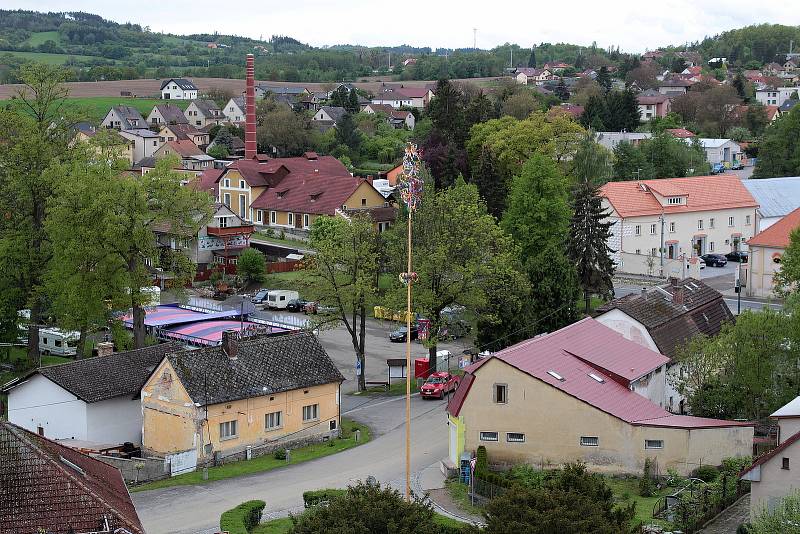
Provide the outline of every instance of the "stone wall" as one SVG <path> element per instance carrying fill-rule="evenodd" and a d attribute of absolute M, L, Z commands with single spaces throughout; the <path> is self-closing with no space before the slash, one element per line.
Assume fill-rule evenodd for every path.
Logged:
<path fill-rule="evenodd" d="M 128 459 L 116 457 L 93 454 L 91 456 L 99 460 L 120 470 L 126 482 L 146 482 L 169 477 L 170 472 L 169 465 L 163 458 L 149 457 Z M 142 468 L 137 470 L 137 466 Z"/>

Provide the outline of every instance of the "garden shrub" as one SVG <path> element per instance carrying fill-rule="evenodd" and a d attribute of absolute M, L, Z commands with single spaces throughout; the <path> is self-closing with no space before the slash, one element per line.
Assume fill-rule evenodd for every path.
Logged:
<path fill-rule="evenodd" d="M 710 465 L 702 465 L 696 469 L 694 473 L 694 477 L 704 481 L 708 483 L 712 482 L 716 479 L 719 474 L 719 470 L 715 467 Z"/>
<path fill-rule="evenodd" d="M 305 508 L 309 508 L 326 501 L 330 501 L 334 498 L 346 495 L 347 490 L 341 489 L 323 489 L 319 490 L 307 491 L 303 493 L 303 499 Z"/>
<path fill-rule="evenodd" d="M 649 497 L 653 495 L 655 491 L 655 483 L 652 477 L 652 460 L 646 457 L 643 469 L 643 474 L 639 481 L 639 494 L 643 497 Z"/>
<path fill-rule="evenodd" d="M 485 446 L 481 446 L 477 447 L 476 456 L 475 475 L 483 475 L 484 472 L 488 471 L 488 459 L 487 452 Z"/>
<path fill-rule="evenodd" d="M 249 534 L 260 522 L 262 513 L 266 503 L 261 500 L 251 500 L 243 503 L 234 508 L 223 513 L 220 519 L 220 527 L 221 531 L 226 531 L 232 534 Z"/>

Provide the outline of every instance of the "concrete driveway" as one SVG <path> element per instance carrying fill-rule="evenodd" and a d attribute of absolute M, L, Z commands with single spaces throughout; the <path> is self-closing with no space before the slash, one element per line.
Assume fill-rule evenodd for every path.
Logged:
<path fill-rule="evenodd" d="M 405 456 L 404 397 L 380 397 L 362 398 L 342 395 L 342 414 L 373 426 L 378 436 L 369 443 L 331 456 L 258 474 L 193 486 L 181 486 L 131 494 L 142 523 L 149 534 L 211 534 L 218 531 L 220 514 L 246 500 L 261 499 L 267 503 L 265 513 L 267 517 L 285 516 L 289 512 L 302 510 L 302 493 L 309 490 L 345 486 L 371 475 L 381 482 L 403 490 L 405 482 Z M 447 455 L 448 435 L 444 401 L 424 401 L 417 396 L 412 399 L 412 438 L 411 461 L 415 491 L 422 491 L 419 475 L 424 471 L 428 480 L 435 471 L 436 464 Z"/>

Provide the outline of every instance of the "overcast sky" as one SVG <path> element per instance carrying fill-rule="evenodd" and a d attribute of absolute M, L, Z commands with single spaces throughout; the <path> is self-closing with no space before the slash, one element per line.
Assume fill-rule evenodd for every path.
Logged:
<path fill-rule="evenodd" d="M 274 34 L 288 35 L 312 45 L 357 44 L 373 46 L 406 44 L 421 46 L 456 48 L 473 46 L 473 28 L 477 28 L 477 46 L 484 49 L 508 42 L 526 47 L 539 42 L 566 42 L 589 46 L 595 40 L 600 47 L 619 46 L 623 51 L 640 52 L 660 46 L 694 41 L 726 30 L 763 22 L 800 25 L 800 9 L 786 8 L 798 0 L 763 4 L 749 0 L 493 0 L 442 0 L 387 2 L 369 0 L 240 0 L 229 2 L 216 0 L 166 1 L 88 0 L 55 1 L 45 0 L 2 0 L 1 7 L 48 11 L 86 11 L 119 22 L 134 22 L 158 31 L 181 34 L 218 32 L 265 39 Z"/>

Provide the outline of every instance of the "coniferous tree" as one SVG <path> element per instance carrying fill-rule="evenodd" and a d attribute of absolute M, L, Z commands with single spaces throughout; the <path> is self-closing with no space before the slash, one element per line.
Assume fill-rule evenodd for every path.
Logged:
<path fill-rule="evenodd" d="M 347 146 L 350 150 L 350 158 L 357 158 L 358 156 L 361 143 L 361 135 L 350 113 L 345 113 L 337 124 L 335 130 L 335 136 L 338 144 Z"/>
<path fill-rule="evenodd" d="M 505 207 L 506 198 L 508 191 L 507 185 L 502 173 L 499 172 L 495 164 L 495 159 L 488 146 L 482 149 L 478 167 L 472 174 L 472 181 L 476 186 L 484 201 L 490 214 L 499 219 L 501 216 Z"/>
<path fill-rule="evenodd" d="M 610 121 L 609 112 L 607 107 L 606 100 L 603 95 L 591 95 L 588 100 L 583 113 L 580 118 L 580 122 L 584 127 L 589 128 L 595 131 L 608 131 L 606 124 Z"/>
<path fill-rule="evenodd" d="M 566 251 L 576 270 L 579 284 L 582 287 L 586 314 L 590 312 L 590 302 L 592 294 L 610 296 L 613 292 L 612 278 L 615 268 L 614 264 L 610 256 L 612 251 L 608 245 L 612 223 L 606 221 L 609 213 L 603 209 L 598 184 L 606 181 L 611 173 L 610 159 L 608 151 L 596 143 L 589 133 L 581 143 L 574 158 L 573 171 L 576 181 L 573 193 L 573 212 Z"/>
<path fill-rule="evenodd" d="M 349 93 L 348 99 L 345 107 L 349 113 L 355 114 L 359 112 L 359 108 L 358 97 L 356 90 L 352 89 Z"/>
<path fill-rule="evenodd" d="M 596 80 L 601 87 L 606 91 L 610 91 L 612 85 L 611 81 L 611 77 L 607 67 L 603 65 L 598 72 Z"/>
<path fill-rule="evenodd" d="M 528 68 L 536 68 L 537 64 L 535 52 L 535 48 L 533 47 L 532 47 L 528 62 Z"/>

